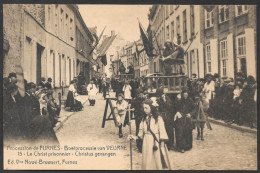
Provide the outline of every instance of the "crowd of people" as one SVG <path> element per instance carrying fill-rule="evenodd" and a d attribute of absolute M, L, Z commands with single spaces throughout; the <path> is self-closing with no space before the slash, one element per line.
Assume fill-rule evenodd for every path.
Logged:
<path fill-rule="evenodd" d="M 16 73 L 10 73 L 8 78 L 4 78 L 3 87 L 3 126 L 4 138 L 5 144 L 11 142 L 17 141 L 22 142 L 28 142 L 34 144 L 57 144 L 59 143 L 53 128 L 57 122 L 60 112 L 60 107 L 57 103 L 53 96 L 53 90 L 51 84 L 52 80 L 50 77 L 46 83 L 44 78 L 42 78 L 40 83 L 37 87 L 36 84 L 32 82 L 27 83 L 24 79 L 25 93 L 23 97 L 18 89 L 17 82 L 17 78 Z"/>
<path fill-rule="evenodd" d="M 256 127 L 256 80 L 251 76 L 242 78 L 238 75 L 235 85 L 233 79 L 227 78 L 219 78 L 218 74 L 212 75 L 208 74 L 202 79 L 198 79 L 194 73 L 188 81 L 187 86 L 183 88 L 181 92 L 173 99 L 166 94 L 161 85 L 156 91 L 156 96 L 150 96 L 146 94 L 147 88 L 145 85 L 141 85 L 143 81 L 139 79 L 136 79 L 125 82 L 119 80 L 113 89 L 117 94 L 116 104 L 114 105 L 117 125 L 119 129 L 119 137 L 123 137 L 122 130 L 122 126 L 126 125 L 128 120 L 127 115 L 128 104 L 130 104 L 135 116 L 136 130 L 135 136 L 130 134 L 128 138 L 136 140 L 138 151 L 143 153 L 143 169 L 160 169 L 170 163 L 163 163 L 168 160 L 167 155 L 168 150 L 175 150 L 183 153 L 192 148 L 192 130 L 197 129 L 197 140 L 204 140 L 203 130 L 205 125 L 212 131 L 211 125 L 208 120 L 208 116 L 223 120 L 227 123 L 236 123 L 240 125 L 247 125 L 252 128 Z M 159 157 L 161 152 L 164 157 Z M 161 147 L 163 149 L 157 149 Z"/>
<path fill-rule="evenodd" d="M 233 78 L 220 78 L 217 74 L 213 75 L 207 74 L 204 79 L 198 79 L 194 73 L 188 81 L 186 87 L 183 87 L 180 94 L 173 98 L 166 94 L 162 84 L 156 91 L 155 96 L 147 94 L 147 87 L 143 78 L 126 80 L 122 80 L 114 78 L 110 80 L 105 77 L 99 78 L 92 78 L 90 83 L 86 86 L 90 106 L 94 106 L 97 93 L 103 93 L 104 100 L 112 89 L 116 94 L 116 101 L 114 105 L 115 123 L 119 130 L 119 138 L 123 137 L 122 130 L 124 126 L 129 125 L 129 119 L 128 108 L 134 114 L 136 126 L 136 135 L 129 135 L 129 139 L 136 139 L 138 151 L 143 153 L 143 169 L 159 169 L 170 166 L 169 159 L 167 153 L 170 150 L 176 150 L 183 153 L 192 148 L 192 131 L 197 128 L 197 140 L 204 140 L 203 131 L 205 124 L 211 129 L 208 116 L 223 120 L 230 124 L 235 122 L 239 125 L 247 125 L 252 128 L 256 127 L 256 100 L 257 92 L 255 79 L 251 76 L 246 77 L 238 73 L 235 84 Z M 28 140 L 31 142 L 50 142 L 58 144 L 58 140 L 53 130 L 60 112 L 60 104 L 58 105 L 53 97 L 52 79 L 50 77 L 46 83 L 43 77 L 38 86 L 32 82 L 28 83 L 24 80 L 26 93 L 24 97 L 19 93 L 17 83 L 17 78 L 15 73 L 10 73 L 8 78 L 4 78 L 4 109 L 3 113 L 4 121 L 4 135 L 5 141 L 12 140 Z M 73 79 L 70 84 L 65 107 L 70 107 L 70 111 L 79 111 L 83 110 L 83 106 L 81 102 L 77 100 L 78 87 L 78 83 L 77 79 Z"/>

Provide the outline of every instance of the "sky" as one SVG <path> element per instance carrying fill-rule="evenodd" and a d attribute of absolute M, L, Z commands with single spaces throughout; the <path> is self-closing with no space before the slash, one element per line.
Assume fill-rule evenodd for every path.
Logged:
<path fill-rule="evenodd" d="M 89 27 L 93 27 L 97 26 L 97 35 L 99 36 L 106 25 L 106 28 L 103 35 L 111 35 L 111 30 L 114 30 L 116 34 L 120 33 L 123 38 L 127 41 L 137 41 L 140 37 L 140 32 L 137 17 L 145 29 L 147 29 L 149 23 L 148 19 L 148 15 L 149 9 L 152 5 L 78 5 L 81 15 L 88 28 Z"/>

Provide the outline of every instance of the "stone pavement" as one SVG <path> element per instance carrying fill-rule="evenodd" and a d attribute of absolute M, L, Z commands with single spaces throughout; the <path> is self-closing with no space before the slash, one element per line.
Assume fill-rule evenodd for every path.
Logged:
<path fill-rule="evenodd" d="M 71 116 L 75 113 L 77 112 L 72 112 L 67 109 L 67 108 L 65 109 L 63 104 L 61 107 L 61 108 L 60 115 L 60 119 L 59 117 L 58 122 L 54 128 L 54 131 L 57 131 L 69 118 Z M 80 100 L 83 105 L 88 101 L 88 96 L 86 95 L 78 95 L 76 98 L 79 102 Z"/>
<path fill-rule="evenodd" d="M 196 140 L 196 130 L 193 131 L 193 147 L 191 150 L 184 153 L 180 153 L 176 151 L 169 151 L 170 157 L 174 170 L 257 170 L 257 138 L 256 134 L 227 127 L 220 124 L 211 123 L 213 130 L 209 130 L 206 128 L 204 132 L 205 141 Z M 118 128 L 116 128 L 113 121 L 106 121 L 105 128 L 101 128 L 105 104 L 105 101 L 99 93 L 96 104 L 94 107 L 85 104 L 84 110 L 73 114 L 56 133 L 61 145 L 92 146 L 98 146 L 115 145 L 126 146 L 127 150 L 116 151 L 116 157 L 82 157 L 87 164 L 80 168 L 76 167 L 74 169 L 111 169 L 130 170 L 130 159 L 129 140 L 126 138 L 129 133 L 129 126 L 123 128 L 123 138 L 118 138 Z M 132 141 L 133 147 L 133 170 L 140 170 L 142 162 L 142 154 L 137 152 L 136 144 Z M 135 124 L 133 119 L 132 124 L 132 134 L 135 134 Z"/>

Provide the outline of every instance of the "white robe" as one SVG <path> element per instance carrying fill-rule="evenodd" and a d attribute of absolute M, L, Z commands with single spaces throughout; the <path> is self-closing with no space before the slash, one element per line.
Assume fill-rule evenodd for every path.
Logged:
<path fill-rule="evenodd" d="M 96 99 L 96 95 L 98 92 L 98 90 L 95 84 L 89 84 L 87 87 L 88 95 L 90 100 L 92 100 Z"/>
<path fill-rule="evenodd" d="M 123 89 L 124 93 L 124 98 L 127 99 L 131 99 L 131 91 L 132 89 L 130 85 L 124 85 Z"/>
<path fill-rule="evenodd" d="M 212 98 L 212 92 L 216 91 L 215 90 L 215 83 L 216 82 L 212 81 L 208 84 L 207 81 L 204 85 L 204 89 L 203 90 L 206 94 L 206 99 L 205 99 L 209 104 L 209 102 Z"/>

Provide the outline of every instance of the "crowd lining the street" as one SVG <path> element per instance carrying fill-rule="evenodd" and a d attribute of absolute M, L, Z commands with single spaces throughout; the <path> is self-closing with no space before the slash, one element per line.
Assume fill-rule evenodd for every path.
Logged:
<path fill-rule="evenodd" d="M 142 152 L 143 160 L 142 169 L 161 169 L 169 166 L 168 150 L 176 150 L 182 152 L 192 149 L 192 133 L 193 129 L 197 129 L 197 140 L 204 140 L 203 131 L 205 123 L 210 130 L 211 128 L 207 116 L 211 116 L 215 118 L 225 120 L 228 124 L 235 123 L 239 125 L 247 125 L 252 128 L 256 127 L 256 80 L 251 76 L 246 77 L 239 74 L 235 84 L 231 78 L 226 79 L 220 78 L 217 74 L 213 75 L 206 75 L 204 79 L 197 79 L 194 73 L 191 79 L 189 79 L 186 87 L 172 100 L 164 91 L 163 85 L 159 86 L 156 91 L 156 96 L 152 97 L 147 94 L 148 89 L 143 78 L 127 80 L 100 78 L 92 78 L 90 83 L 86 88 L 84 78 L 79 77 L 72 80 L 70 84 L 65 107 L 69 107 L 71 111 L 79 111 L 83 110 L 83 106 L 81 102 L 76 99 L 77 93 L 83 93 L 88 94 L 90 106 L 94 106 L 97 93 L 102 93 L 105 100 L 111 90 L 115 91 L 117 100 L 113 105 L 116 122 L 116 126 L 119 130 L 119 137 L 123 138 L 122 127 L 130 124 L 128 110 L 126 109 L 131 108 L 135 118 L 136 128 L 136 134 L 127 136 L 130 139 L 136 139 L 138 151 Z M 59 142 L 53 129 L 59 117 L 61 105 L 57 103 L 53 96 L 52 80 L 50 77 L 46 83 L 44 77 L 38 86 L 32 82 L 28 83 L 24 79 L 25 87 L 25 95 L 23 98 L 18 90 L 16 73 L 10 73 L 8 78 L 4 78 L 4 96 L 3 94 L 4 108 L 3 114 L 4 120 L 4 137 L 5 141 L 10 141 L 19 139 L 36 143 L 51 143 L 58 144 Z"/>

